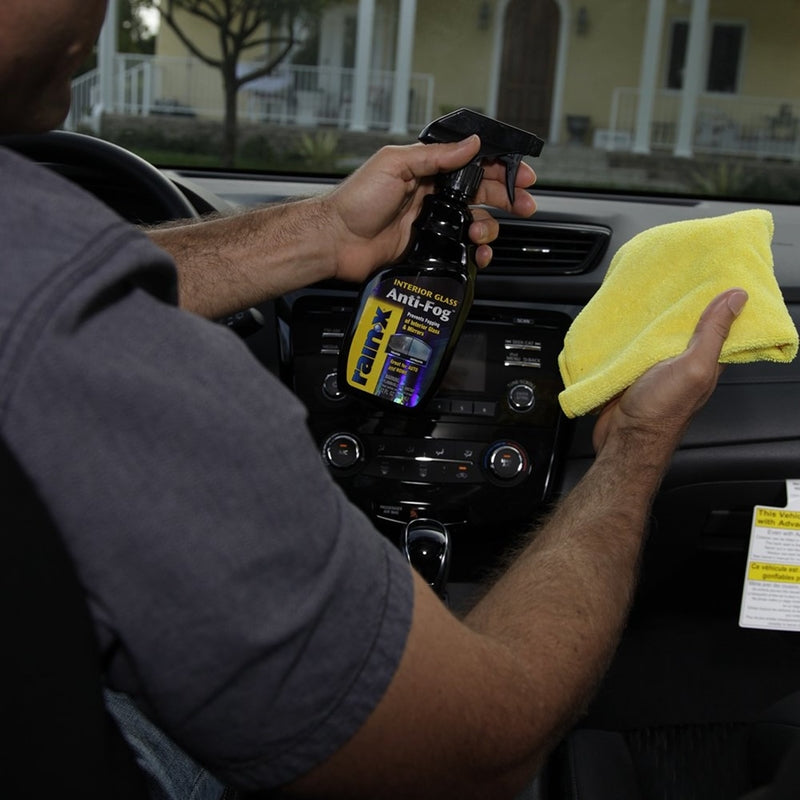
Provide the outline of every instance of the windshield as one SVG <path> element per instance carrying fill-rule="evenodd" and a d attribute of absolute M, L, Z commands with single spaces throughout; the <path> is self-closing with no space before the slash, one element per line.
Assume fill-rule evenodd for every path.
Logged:
<path fill-rule="evenodd" d="M 74 81 L 72 109 L 64 127 L 93 133 L 126 146 L 159 166 L 327 175 L 345 175 L 383 144 L 412 142 L 429 120 L 466 106 L 539 135 L 547 144 L 534 162 L 540 188 L 657 193 L 787 202 L 800 198 L 800 8 L 796 0 L 753 3 L 742 0 L 481 0 L 204 0 L 113 0 L 93 60 Z"/>

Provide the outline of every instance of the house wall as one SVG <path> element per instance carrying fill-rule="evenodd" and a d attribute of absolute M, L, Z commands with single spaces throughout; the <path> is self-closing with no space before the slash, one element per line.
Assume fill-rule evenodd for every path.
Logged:
<path fill-rule="evenodd" d="M 568 58 L 564 84 L 563 115 L 589 115 L 593 127 L 607 126 L 613 89 L 618 86 L 638 86 L 639 79 L 643 32 L 645 27 L 647 4 L 644 0 L 587 0 L 581 3 L 587 10 L 588 26 L 585 33 L 579 33 L 574 20 L 568 20 Z"/>
<path fill-rule="evenodd" d="M 712 5 L 712 13 L 718 6 L 722 7 L 720 15 L 749 19 L 746 43 L 746 57 L 741 94 L 800 98 L 800 2 L 796 0 L 771 0 L 760 4 L 761 11 L 757 14 L 752 3 L 745 0 L 731 0 L 724 3 L 718 1 Z M 777 74 L 774 69 L 775 62 L 784 66 Z M 775 58 L 776 51 L 780 53 L 780 58 Z M 793 17 L 795 23 L 787 24 Z"/>
<path fill-rule="evenodd" d="M 453 14 L 442 20 L 441 5 L 420 0 L 417 5 L 413 67 L 414 72 L 435 74 L 433 111 L 436 116 L 464 105 L 485 112 L 490 86 L 490 75 L 488 67 L 492 60 L 493 36 L 492 23 L 493 15 L 489 15 L 489 26 L 482 30 L 479 25 L 480 0 L 462 0 L 447 3 Z M 475 72 L 474 63 L 484 64 L 488 68 Z"/>

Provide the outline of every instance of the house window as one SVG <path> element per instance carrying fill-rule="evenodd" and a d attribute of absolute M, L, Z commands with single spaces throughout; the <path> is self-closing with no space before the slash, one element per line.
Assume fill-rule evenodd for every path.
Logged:
<path fill-rule="evenodd" d="M 342 66 L 346 68 L 354 68 L 355 64 L 356 43 L 357 33 L 357 17 L 353 15 L 345 17 L 344 24 L 344 33 L 342 45 Z"/>
<path fill-rule="evenodd" d="M 669 49 L 666 88 L 671 89 L 681 89 L 683 84 L 683 73 L 686 55 L 688 32 L 688 23 L 679 21 L 673 23 L 671 33 Z"/>
<path fill-rule="evenodd" d="M 743 26 L 732 24 L 715 24 L 713 28 L 708 70 L 706 90 L 712 92 L 735 93 L 738 89 L 738 81 L 744 31 Z"/>
<path fill-rule="evenodd" d="M 708 63 L 706 73 L 705 92 L 735 93 L 738 89 L 738 82 L 744 35 L 744 29 L 742 25 L 726 23 L 712 23 Z M 668 56 L 666 86 L 670 89 L 681 89 L 683 85 L 683 78 L 686 56 L 689 24 L 685 21 L 675 21 L 672 26 Z"/>

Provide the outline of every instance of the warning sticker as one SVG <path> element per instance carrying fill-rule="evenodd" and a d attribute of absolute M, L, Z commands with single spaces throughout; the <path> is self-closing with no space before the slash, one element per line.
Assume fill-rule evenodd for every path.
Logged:
<path fill-rule="evenodd" d="M 780 508 L 757 506 L 754 510 L 739 622 L 741 627 L 782 630 L 800 631 L 800 480 L 786 480 L 788 507 Z"/>
<path fill-rule="evenodd" d="M 749 564 L 747 578 L 747 580 L 781 582 L 796 583 L 800 583 L 800 566 L 792 566 L 784 564 L 769 564 L 754 562 Z"/>
<path fill-rule="evenodd" d="M 755 526 L 791 530 L 800 530 L 800 511 L 797 511 L 764 507 L 756 507 L 755 512 Z"/>

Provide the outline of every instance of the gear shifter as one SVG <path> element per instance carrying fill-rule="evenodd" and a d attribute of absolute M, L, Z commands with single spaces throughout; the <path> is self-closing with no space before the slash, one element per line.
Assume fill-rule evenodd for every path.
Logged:
<path fill-rule="evenodd" d="M 446 603 L 446 586 L 450 562 L 450 544 L 447 529 L 441 522 L 431 519 L 416 519 L 407 524 L 404 531 L 402 550 L 409 562 Z"/>

